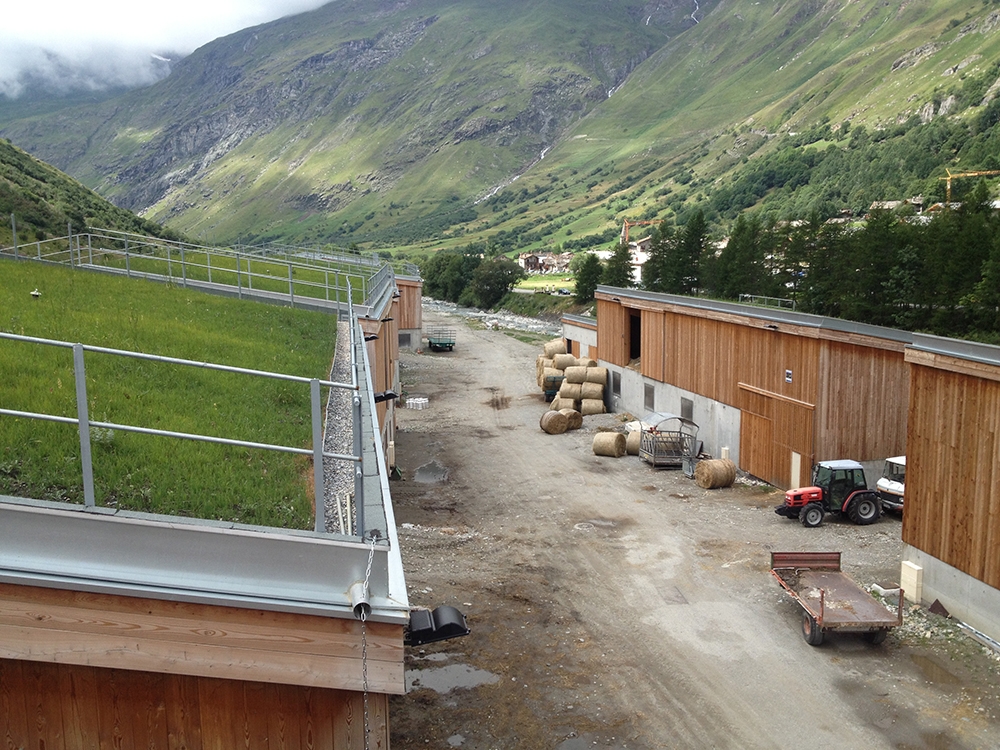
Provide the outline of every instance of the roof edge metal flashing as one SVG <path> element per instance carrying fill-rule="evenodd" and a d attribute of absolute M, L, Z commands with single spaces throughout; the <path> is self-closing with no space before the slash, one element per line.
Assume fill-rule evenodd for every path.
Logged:
<path fill-rule="evenodd" d="M 597 323 L 596 317 L 580 315 L 568 313 L 564 313 L 561 317 L 562 321 L 566 322 L 584 325 L 592 327 L 596 327 Z"/>
<path fill-rule="evenodd" d="M 978 342 L 942 337 L 925 334 L 913 334 L 913 340 L 909 348 L 920 351 L 996 366 L 1000 366 L 1000 347 L 993 345 Z"/>
<path fill-rule="evenodd" d="M 42 507 L 39 503 L 4 497 L 0 503 L 0 580 L 13 583 L 211 604 L 354 618 L 349 589 L 354 582 L 364 580 L 372 544 L 318 536 L 180 523 L 168 517 L 135 518 L 87 511 L 84 506 Z M 389 596 L 387 581 L 395 546 L 375 544 L 369 595 L 372 620 L 405 623 L 409 614 L 406 600 L 398 601 Z"/>
<path fill-rule="evenodd" d="M 911 343 L 915 335 L 911 332 L 812 314 L 758 307 L 739 303 L 599 285 L 596 292 L 615 297 L 634 299 L 741 316 L 777 324 L 782 323 L 801 327 L 863 335 L 905 344 Z"/>

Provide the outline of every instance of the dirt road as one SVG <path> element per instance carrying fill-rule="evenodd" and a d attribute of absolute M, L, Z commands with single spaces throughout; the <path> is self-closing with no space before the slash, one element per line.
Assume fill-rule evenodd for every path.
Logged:
<path fill-rule="evenodd" d="M 844 568 L 862 584 L 897 585 L 901 522 L 892 515 L 867 528 L 833 520 L 811 530 L 772 513 L 781 496 L 766 488 L 742 484 L 723 490 L 704 490 L 677 471 L 654 470 L 636 457 L 601 458 L 590 450 L 594 432 L 621 424 L 611 415 L 585 418 L 583 430 L 550 436 L 537 427 L 546 405 L 535 383 L 534 361 L 542 346 L 520 342 L 504 332 L 467 328 L 456 318 L 425 312 L 425 324 L 458 325 L 456 351 L 404 355 L 401 372 L 405 391 L 430 399 L 425 410 L 399 409 L 396 453 L 404 478 L 391 484 L 411 602 L 415 606 L 455 605 L 468 616 L 470 636 L 411 649 L 407 661 L 409 692 L 391 703 L 392 747 L 407 748 L 738 748 L 1000 748 L 1000 669 L 996 656 L 946 621 L 919 609 L 907 610 L 905 625 L 876 647 L 851 634 L 832 635 L 818 648 L 807 645 L 800 634 L 800 610 L 767 572 L 771 550 L 843 550 Z"/>

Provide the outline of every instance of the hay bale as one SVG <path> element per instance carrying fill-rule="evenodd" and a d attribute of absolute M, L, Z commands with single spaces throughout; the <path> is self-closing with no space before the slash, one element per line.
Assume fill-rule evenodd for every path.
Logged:
<path fill-rule="evenodd" d="M 638 455 L 639 453 L 641 441 L 641 430 L 634 430 L 626 432 L 626 453 L 629 455 Z"/>
<path fill-rule="evenodd" d="M 580 429 L 583 424 L 583 418 L 581 413 L 574 409 L 570 409 L 561 409 L 560 412 L 566 416 L 568 425 L 566 430 L 571 430 Z"/>
<path fill-rule="evenodd" d="M 551 410 L 558 411 L 564 409 L 573 409 L 579 411 L 579 402 L 572 399 L 557 397 L 552 400 L 550 407 Z"/>
<path fill-rule="evenodd" d="M 597 399 L 580 399 L 580 411 L 585 416 L 597 414 L 602 414 L 606 412 L 603 400 Z"/>
<path fill-rule="evenodd" d="M 561 385 L 558 394 L 560 398 L 576 401 L 581 399 L 582 384 L 569 383 L 568 381 L 564 380 Z"/>
<path fill-rule="evenodd" d="M 607 386 L 608 372 L 607 368 L 601 367 L 587 367 L 586 382 L 597 383 Z"/>
<path fill-rule="evenodd" d="M 564 373 L 567 381 L 571 383 L 581 384 L 586 381 L 587 367 L 572 366 L 565 368 Z"/>
<path fill-rule="evenodd" d="M 543 412 L 539 424 L 541 429 L 548 434 L 562 434 L 566 432 L 569 424 L 567 416 L 560 411 L 550 411 Z"/>
<path fill-rule="evenodd" d="M 587 357 L 580 357 L 577 361 L 577 366 L 584 367 L 592 367 L 597 366 L 597 361 L 591 358 Z"/>
<path fill-rule="evenodd" d="M 572 367 L 576 365 L 576 359 L 572 354 L 557 354 L 553 359 L 553 366 L 560 370 L 564 370 L 568 367 Z"/>
<path fill-rule="evenodd" d="M 595 435 L 592 444 L 593 451 L 595 455 L 618 458 L 626 454 L 626 438 L 623 433 L 615 432 L 600 432 Z"/>
<path fill-rule="evenodd" d="M 604 393 L 604 386 L 597 383 L 585 382 L 581 384 L 581 394 L 579 398 L 584 399 L 595 399 L 603 401 Z"/>
<path fill-rule="evenodd" d="M 732 485 L 736 476 L 736 464 L 729 459 L 708 459 L 697 462 L 694 473 L 696 483 L 700 488 L 709 489 L 728 487 Z"/>
<path fill-rule="evenodd" d="M 545 357 L 550 359 L 560 354 L 566 354 L 566 347 L 565 340 L 561 338 L 556 338 L 544 344 L 544 349 Z"/>

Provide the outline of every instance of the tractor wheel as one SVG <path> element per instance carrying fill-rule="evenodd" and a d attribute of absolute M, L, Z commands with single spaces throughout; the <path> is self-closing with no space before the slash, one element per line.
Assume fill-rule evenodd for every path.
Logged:
<path fill-rule="evenodd" d="M 817 527 L 821 525 L 825 515 L 825 511 L 819 503 L 809 503 L 800 510 L 799 519 L 803 526 L 809 528 Z"/>
<path fill-rule="evenodd" d="M 802 618 L 802 625 L 803 637 L 809 645 L 818 646 L 822 644 L 824 636 L 823 632 L 814 618 L 809 613 L 804 611 Z"/>
<path fill-rule="evenodd" d="M 870 631 L 863 633 L 863 638 L 869 643 L 873 645 L 877 645 L 884 642 L 888 634 L 888 629 L 883 628 L 878 630 Z"/>
<path fill-rule="evenodd" d="M 859 525 L 866 525 L 871 524 L 878 520 L 881 514 L 881 510 L 880 503 L 873 494 L 865 494 L 852 501 L 847 510 L 848 515 L 851 521 Z"/>

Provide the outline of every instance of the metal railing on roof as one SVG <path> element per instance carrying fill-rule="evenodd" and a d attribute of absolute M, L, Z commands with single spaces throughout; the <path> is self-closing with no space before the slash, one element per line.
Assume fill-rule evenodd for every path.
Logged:
<path fill-rule="evenodd" d="M 96 430 L 111 430 L 308 456 L 312 458 L 314 477 L 314 532 L 327 533 L 325 460 L 349 462 L 354 466 L 353 523 L 341 531 L 363 539 L 376 529 L 376 536 L 385 536 L 387 522 L 384 505 L 389 496 L 376 417 L 375 402 L 363 333 L 357 316 L 352 311 L 350 318 L 350 358 L 351 383 L 338 382 L 117 349 L 0 332 L 0 341 L 15 341 L 38 346 L 70 348 L 73 352 L 76 410 L 75 416 L 0 408 L 0 416 L 31 419 L 76 425 L 78 429 L 85 507 L 96 507 L 92 450 Z M 144 426 L 94 420 L 90 417 L 85 357 L 88 352 L 196 368 L 204 370 L 232 373 L 310 385 L 312 447 L 308 448 L 242 440 L 200 433 L 169 431 Z M 351 392 L 352 413 L 353 453 L 326 452 L 321 397 L 323 387 Z"/>
<path fill-rule="evenodd" d="M 13 224 L 14 245 L 0 249 L 0 255 L 60 264 L 174 284 L 189 288 L 312 309 L 327 309 L 344 313 L 352 303 L 373 306 L 381 299 L 392 282 L 392 267 L 378 257 L 286 246 L 260 246 L 212 247 L 106 229 L 89 228 L 82 232 L 26 243 L 18 243 L 16 228 Z"/>

